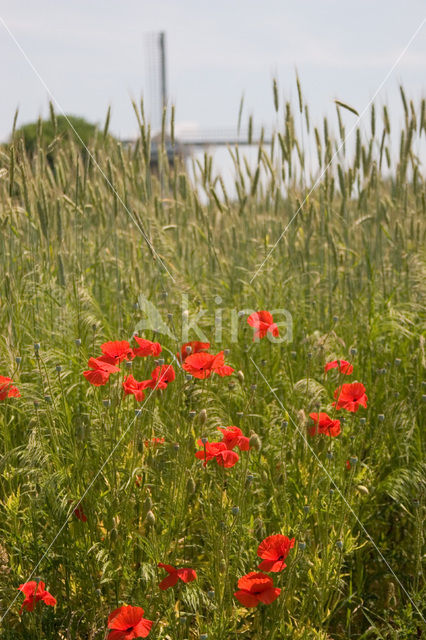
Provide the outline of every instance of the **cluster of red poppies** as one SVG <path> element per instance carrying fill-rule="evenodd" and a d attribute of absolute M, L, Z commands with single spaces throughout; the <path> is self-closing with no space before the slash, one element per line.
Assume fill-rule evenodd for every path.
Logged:
<path fill-rule="evenodd" d="M 274 587 L 273 580 L 270 576 L 266 575 L 263 571 L 272 572 L 280 572 L 287 566 L 285 561 L 291 548 L 294 548 L 295 538 L 289 539 L 287 536 L 280 534 L 269 536 L 262 541 L 257 550 L 257 555 L 264 560 L 258 565 L 260 572 L 252 571 L 241 577 L 238 582 L 238 589 L 234 594 L 240 603 L 249 608 L 256 607 L 259 603 L 270 604 L 276 600 L 281 592 L 280 588 Z"/>
<path fill-rule="evenodd" d="M 102 355 L 96 358 L 91 357 L 88 362 L 90 369 L 82 372 L 86 379 L 94 386 L 102 386 L 107 383 L 111 374 L 120 372 L 119 365 L 122 361 L 130 362 L 136 357 L 158 356 L 163 349 L 158 342 L 153 342 L 146 339 L 134 336 L 138 346 L 132 349 L 128 341 L 110 341 L 101 345 Z M 151 378 L 147 380 L 137 381 L 132 374 L 125 377 L 123 383 L 124 395 L 133 395 L 137 401 L 143 401 L 145 397 L 144 389 L 166 389 L 169 382 L 175 380 L 175 372 L 171 364 L 163 364 L 155 367 L 151 374 Z"/>
<path fill-rule="evenodd" d="M 274 586 L 273 579 L 264 572 L 281 572 L 286 566 L 285 561 L 296 540 L 281 534 L 266 537 L 258 547 L 257 554 L 262 560 L 258 567 L 259 571 L 252 571 L 238 579 L 238 590 L 233 594 L 242 605 L 251 608 L 261 603 L 270 604 L 278 598 L 281 589 Z M 93 386 L 103 386 L 108 382 L 110 375 L 120 371 L 119 363 L 132 361 L 136 357 L 158 356 L 163 350 L 159 343 L 134 336 L 137 346 L 133 349 L 127 341 L 111 341 L 101 345 L 101 356 L 89 358 L 89 369 L 82 373 Z M 210 343 L 206 342 L 191 341 L 184 344 L 176 357 L 184 371 L 199 379 L 207 379 L 213 374 L 223 377 L 233 374 L 235 370 L 225 364 L 224 350 L 216 354 L 209 353 Z M 250 439 L 236 426 L 218 427 L 222 434 L 221 441 L 210 442 L 204 437 L 196 441 L 200 448 L 195 454 L 196 458 L 203 460 L 203 465 L 214 459 L 218 465 L 227 468 L 233 467 L 240 458 L 234 449 L 238 447 L 239 451 L 250 451 Z M 123 605 L 112 612 L 108 618 L 109 640 L 127 640 L 148 636 L 153 622 L 144 618 L 144 611 L 141 607 Z M 131 375 L 125 376 L 122 385 L 125 396 L 131 394 L 140 402 L 144 399 L 146 389 L 166 389 L 168 384 L 175 379 L 175 372 L 171 364 L 160 364 L 153 369 L 150 379 L 138 381 Z M 360 406 L 367 407 L 367 399 L 364 384 L 356 382 L 349 384 L 343 384 L 335 390 L 333 406 L 337 410 L 343 409 L 355 413 Z M 33 610 L 36 603 L 42 600 L 46 605 L 54 606 L 57 600 L 46 590 L 43 582 L 31 581 L 18 586 L 25 596 L 21 609 Z M 275 337 L 279 336 L 278 328 L 269 312 L 259 311 L 249 316 L 247 322 L 254 330 L 253 340 L 264 338 L 269 334 Z M 177 568 L 161 562 L 157 565 L 169 574 L 160 582 L 159 589 L 166 590 L 181 581 L 186 584 L 197 579 L 197 572 L 191 568 Z M 310 413 L 313 423 L 309 431 L 310 435 L 323 434 L 333 437 L 340 434 L 340 420 L 329 417 L 327 413 Z M 18 389 L 12 386 L 12 379 L 0 376 L 0 399 L 20 395 Z M 344 360 L 336 360 L 325 365 L 325 374 L 336 367 L 342 375 L 352 375 L 353 365 Z M 83 522 L 88 521 L 80 502 L 74 509 L 75 516 Z M 153 438 L 145 441 L 145 446 L 153 447 L 164 442 L 164 438 Z"/>
<path fill-rule="evenodd" d="M 194 454 L 199 459 L 204 460 L 203 466 L 206 466 L 208 461 L 215 459 L 218 465 L 227 468 L 234 466 L 239 459 L 239 455 L 233 450 L 236 446 L 241 451 L 248 451 L 250 448 L 250 442 L 248 437 L 244 436 L 240 428 L 235 426 L 219 427 L 223 435 L 222 440 L 217 442 L 209 442 L 204 438 L 197 441 L 198 446 L 204 447 Z"/>
<path fill-rule="evenodd" d="M 335 401 L 331 405 L 337 410 L 344 409 L 350 412 L 357 412 L 360 406 L 367 408 L 367 399 L 366 390 L 363 384 L 359 382 L 340 385 L 334 392 L 334 397 Z M 323 434 L 332 437 L 338 436 L 341 432 L 341 423 L 339 419 L 334 419 L 324 412 L 318 413 L 310 413 L 309 416 L 314 423 L 309 430 L 310 435 Z M 344 360 L 335 360 L 326 364 L 324 368 L 325 374 L 332 369 L 337 368 L 341 375 L 351 375 L 353 372 L 353 365 Z"/>
<path fill-rule="evenodd" d="M 10 377 L 0 376 L 0 401 L 4 400 L 8 397 L 20 397 L 20 393 L 17 387 L 13 386 L 13 381 Z"/>
<path fill-rule="evenodd" d="M 238 590 L 233 594 L 239 602 L 246 607 L 251 608 L 256 607 L 259 603 L 270 604 L 279 596 L 281 589 L 274 586 L 272 578 L 263 572 L 280 572 L 287 566 L 285 562 L 289 552 L 294 547 L 295 539 L 290 539 L 284 535 L 279 534 L 266 537 L 258 546 L 257 554 L 262 560 L 258 567 L 261 571 L 252 571 L 241 577 L 238 581 Z M 144 638 L 148 636 L 154 622 L 144 618 L 144 608 L 128 605 L 124 605 L 112 611 L 108 618 L 109 640 L 129 640 L 140 637 Z M 37 602 L 42 601 L 49 606 L 55 606 L 57 601 L 45 588 L 45 582 L 30 581 L 19 586 L 19 590 L 26 596 L 20 610 L 33 611 Z M 174 587 L 179 580 L 186 584 L 192 582 L 198 578 L 195 570 L 187 567 L 179 568 L 163 563 L 158 563 L 158 567 L 164 569 L 168 574 L 159 584 L 159 589 L 164 590 Z"/>

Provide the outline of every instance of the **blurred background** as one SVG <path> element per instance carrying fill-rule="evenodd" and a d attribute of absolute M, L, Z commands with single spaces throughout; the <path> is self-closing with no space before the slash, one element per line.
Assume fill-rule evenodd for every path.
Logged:
<path fill-rule="evenodd" d="M 108 1 L 22 0 L 18 3 L 0 0 L 0 50 L 4 91 L 0 103 L 0 141 L 6 141 L 10 135 L 15 109 L 19 107 L 18 126 L 49 115 L 49 90 L 63 111 L 102 125 L 109 105 L 111 109 L 110 132 L 124 140 L 137 136 L 137 124 L 130 101 L 142 98 L 155 131 L 160 125 L 159 90 L 152 44 L 153 35 L 163 31 L 166 36 L 167 103 L 176 105 L 176 136 L 191 137 L 221 134 L 223 139 L 236 129 L 241 99 L 244 95 L 242 127 L 247 127 L 248 116 L 252 114 L 256 125 L 275 126 L 271 78 L 277 77 L 281 100 L 297 100 L 295 76 L 297 70 L 312 119 L 319 123 L 324 115 L 335 117 L 334 99 L 343 100 L 361 113 L 425 17 L 426 11 L 424 0 L 402 3 L 398 0 L 360 0 L 356 3 L 338 0 L 305 0 L 302 4 L 286 0 L 242 1 L 217 0 L 214 4 L 198 0 L 149 2 L 145 0 Z M 426 72 L 426 31 L 423 27 L 380 92 L 376 103 L 400 104 L 398 84 L 403 83 L 407 95 L 415 100 L 421 96 Z M 215 156 L 215 163 L 226 164 L 226 150 L 222 149 Z M 23 54 L 23 50 L 42 79 L 44 85 Z M 349 125 L 355 119 L 351 113 L 345 112 Z M 390 114 L 402 122 L 402 111 Z M 6 25 L 18 42 L 19 47 L 6 30 Z"/>

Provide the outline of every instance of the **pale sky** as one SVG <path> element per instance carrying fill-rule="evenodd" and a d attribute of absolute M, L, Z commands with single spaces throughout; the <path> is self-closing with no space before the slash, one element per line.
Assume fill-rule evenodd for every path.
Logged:
<path fill-rule="evenodd" d="M 252 112 L 257 123 L 272 124 L 274 117 L 271 84 L 272 76 L 278 77 L 281 94 L 288 98 L 296 98 L 295 71 L 297 67 L 313 119 L 319 121 L 325 113 L 334 112 L 333 99 L 337 98 L 362 111 L 426 15 L 426 0 L 280 0 L 133 0 L 0 0 L 0 17 L 7 25 L 64 111 L 102 124 L 109 104 L 112 108 L 111 131 L 121 137 L 134 137 L 136 125 L 130 102 L 130 97 L 139 98 L 143 92 L 149 104 L 144 33 L 165 30 L 167 38 L 169 96 L 176 106 L 176 120 L 181 126 L 205 129 L 236 126 L 241 95 L 245 93 L 245 116 Z M 18 125 L 48 114 L 48 93 L 0 21 L 0 54 L 2 62 L 2 91 L 0 103 L 0 141 L 8 138 L 16 106 L 20 111 Z M 426 62 L 426 23 L 381 92 L 378 102 L 399 103 L 398 85 L 402 82 L 409 97 L 416 99 L 425 94 Z"/>

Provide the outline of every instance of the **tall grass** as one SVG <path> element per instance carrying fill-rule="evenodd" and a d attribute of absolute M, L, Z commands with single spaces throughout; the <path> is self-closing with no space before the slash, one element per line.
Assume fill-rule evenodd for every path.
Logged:
<path fill-rule="evenodd" d="M 83 156 L 75 143 L 57 139 L 48 155 L 41 145 L 30 160 L 18 138 L 0 153 L 0 287 L 0 374 L 13 377 L 22 395 L 0 403 L 0 517 L 2 638 L 105 638 L 107 614 L 124 602 L 145 607 L 147 617 L 155 622 L 151 637 L 180 639 L 280 638 L 415 638 L 422 628 L 424 479 L 423 439 L 425 346 L 423 328 L 425 181 L 417 150 L 426 133 L 425 100 L 416 105 L 403 94 L 404 126 L 396 135 L 390 128 L 388 110 L 371 109 L 370 133 L 356 129 L 353 146 L 345 140 L 344 109 L 338 106 L 338 133 L 327 119 L 316 128 L 299 89 L 297 109 L 274 98 L 280 124 L 270 146 L 259 144 L 255 169 L 246 161 L 242 148 L 230 149 L 235 169 L 234 189 L 229 194 L 208 153 L 194 166 L 191 180 L 182 158 L 169 167 L 164 148 L 156 172 L 150 169 L 151 133 L 140 105 L 135 105 L 141 137 L 128 149 L 107 135 L 108 123 Z M 176 365 L 177 377 L 164 392 L 155 391 L 142 406 L 121 395 L 123 373 L 106 387 L 92 388 L 81 374 L 103 341 L 130 338 L 145 316 L 138 301 L 149 299 L 171 332 L 168 336 L 145 331 L 145 337 L 158 340 L 172 353 L 179 351 L 182 322 L 182 295 L 188 296 L 190 316 L 205 310 L 200 322 L 215 351 L 229 347 L 228 362 L 244 375 L 191 381 Z M 338 357 L 353 361 L 355 377 L 367 387 L 368 409 L 346 417 L 341 436 L 332 440 L 305 437 L 308 412 L 329 406 L 338 378 L 322 373 L 325 362 Z M 256 548 L 264 536 L 281 532 L 297 539 L 284 572 L 274 577 L 283 590 L 275 604 L 246 610 L 232 597 L 240 577 L 257 566 Z M 261 443 L 230 469 L 200 465 L 195 456 L 197 437 L 215 438 L 219 425 L 239 425 L 246 435 L 257 434 Z M 238 342 L 231 342 L 231 309 L 284 309 L 292 312 L 293 340 L 284 344 L 252 343 L 252 331 L 241 318 Z M 59 604 L 19 616 L 21 596 L 14 602 L 18 587 L 35 569 Z M 195 567 L 199 579 L 178 589 L 160 592 L 158 562 Z M 143 360 L 134 365 L 136 379 L 147 378 L 154 364 Z M 222 309 L 223 341 L 215 343 L 214 316 Z M 255 274 L 297 209 L 301 209 L 254 279 Z M 72 514 L 84 494 L 85 524 Z M 145 438 L 164 437 L 164 445 L 144 447 Z M 400 142 L 396 159 L 390 145 L 397 134 Z M 318 172 L 324 175 L 311 193 Z"/>

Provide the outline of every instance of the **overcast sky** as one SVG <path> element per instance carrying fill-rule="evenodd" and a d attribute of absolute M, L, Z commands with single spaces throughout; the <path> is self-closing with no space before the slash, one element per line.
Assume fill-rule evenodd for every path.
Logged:
<path fill-rule="evenodd" d="M 318 119 L 331 109 L 335 97 L 362 111 L 426 15 L 426 0 L 305 0 L 297 2 L 291 0 L 140 0 L 0 0 L 0 18 L 5 22 L 64 111 L 98 122 L 103 122 L 109 103 L 112 107 L 111 130 L 122 137 L 132 137 L 137 129 L 129 100 L 147 93 L 146 52 L 144 33 L 163 30 L 167 33 L 169 97 L 176 105 L 177 122 L 184 127 L 214 128 L 236 126 L 240 98 L 244 92 L 246 114 L 253 113 L 257 123 L 271 123 L 273 119 L 271 77 L 278 76 L 281 93 L 288 98 L 296 96 L 294 74 L 297 67 L 313 118 Z M 0 104 L 0 139 L 5 140 L 10 132 L 14 111 L 19 105 L 21 124 L 48 113 L 48 93 L 0 21 L 0 52 L 2 63 L 2 90 Z M 380 94 L 379 101 L 399 102 L 398 85 L 402 81 L 410 97 L 417 98 L 424 94 L 426 71 L 426 28 L 425 24 Z"/>

